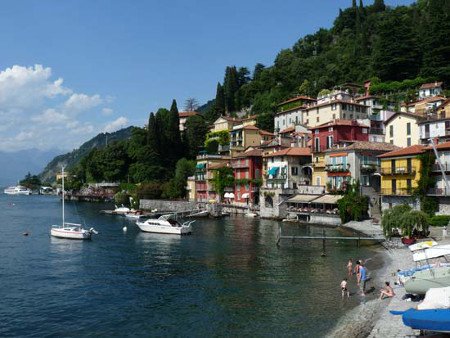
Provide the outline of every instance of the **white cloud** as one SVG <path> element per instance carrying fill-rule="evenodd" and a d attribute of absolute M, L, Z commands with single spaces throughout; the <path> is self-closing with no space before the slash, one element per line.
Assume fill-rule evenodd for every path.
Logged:
<path fill-rule="evenodd" d="M 103 130 L 104 132 L 108 132 L 110 133 L 118 130 L 124 127 L 128 124 L 128 119 L 122 116 L 109 123 L 105 126 Z"/>
<path fill-rule="evenodd" d="M 111 131 L 116 130 L 127 124 L 128 120 L 124 117 L 120 117 L 109 123 L 105 120 L 106 116 L 111 117 L 114 113 L 113 108 L 104 106 L 113 102 L 114 98 L 110 96 L 103 97 L 94 93 L 90 94 L 77 92 L 63 85 L 64 81 L 61 77 L 54 78 L 50 67 L 39 65 L 28 67 L 16 65 L 0 71 L 0 151 L 13 151 L 25 149 L 36 148 L 43 150 L 55 148 L 66 149 L 74 149 L 97 134 L 105 130 Z"/>

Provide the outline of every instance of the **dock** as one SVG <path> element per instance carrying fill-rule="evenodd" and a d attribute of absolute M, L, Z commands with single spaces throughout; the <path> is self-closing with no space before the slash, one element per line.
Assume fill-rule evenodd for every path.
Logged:
<path fill-rule="evenodd" d="M 384 236 L 369 236 L 365 235 L 351 236 L 327 236 L 325 229 L 322 230 L 322 234 L 317 236 L 309 236 L 287 235 L 283 235 L 282 232 L 281 226 L 279 226 L 279 230 L 276 244 L 279 246 L 281 240 L 288 239 L 292 241 L 299 240 L 321 240 L 323 244 L 323 251 L 322 255 L 325 255 L 325 242 L 328 240 L 337 240 L 352 241 L 356 241 L 357 246 L 360 247 L 361 241 L 372 241 L 380 243 L 384 242 L 386 240 Z"/>

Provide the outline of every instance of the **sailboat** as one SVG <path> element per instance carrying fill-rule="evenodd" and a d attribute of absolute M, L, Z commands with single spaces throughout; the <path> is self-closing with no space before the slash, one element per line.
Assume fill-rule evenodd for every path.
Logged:
<path fill-rule="evenodd" d="M 68 239 L 73 239 L 82 240 L 91 239 L 92 234 L 99 234 L 93 227 L 88 230 L 83 228 L 82 224 L 75 223 L 71 223 L 65 222 L 65 201 L 64 178 L 64 167 L 62 167 L 62 225 L 53 225 L 50 232 L 51 236 Z"/>

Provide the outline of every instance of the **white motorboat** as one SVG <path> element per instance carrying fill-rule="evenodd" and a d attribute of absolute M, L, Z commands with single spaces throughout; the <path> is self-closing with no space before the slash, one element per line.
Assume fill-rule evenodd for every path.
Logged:
<path fill-rule="evenodd" d="M 138 221 L 136 223 L 141 231 L 145 232 L 158 233 L 169 234 L 186 235 L 192 233 L 192 224 L 196 220 L 181 223 L 176 220 L 172 219 L 172 215 L 163 215 L 156 219 L 148 219 L 142 222 Z"/>
<path fill-rule="evenodd" d="M 131 211 L 127 213 L 124 213 L 124 215 L 127 219 L 134 220 L 138 220 L 143 217 L 142 213 L 140 212 L 135 212 L 137 211 L 131 212 Z"/>
<path fill-rule="evenodd" d="M 29 189 L 25 187 L 18 185 L 16 186 L 11 186 L 5 189 L 4 188 L 4 193 L 10 195 L 31 195 L 32 191 Z"/>
<path fill-rule="evenodd" d="M 99 234 L 94 228 L 86 229 L 80 224 L 75 223 L 71 223 L 65 222 L 65 205 L 64 182 L 64 167 L 62 167 L 62 225 L 53 225 L 50 231 L 51 236 L 60 238 L 82 240 L 91 239 L 92 234 Z"/>
<path fill-rule="evenodd" d="M 125 215 L 126 214 L 132 212 L 136 211 L 129 208 L 122 205 L 120 206 L 122 207 L 118 207 L 116 204 L 115 208 L 112 213 L 115 214 Z"/>

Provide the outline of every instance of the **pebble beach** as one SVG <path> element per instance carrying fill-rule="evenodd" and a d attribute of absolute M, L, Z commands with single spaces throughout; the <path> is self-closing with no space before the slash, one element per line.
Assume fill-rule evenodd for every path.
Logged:
<path fill-rule="evenodd" d="M 368 288 L 374 288 L 373 293 L 365 297 L 361 297 L 361 304 L 347 313 L 337 324 L 335 328 L 326 336 L 331 337 L 415 337 L 420 335 L 419 330 L 414 330 L 404 325 L 401 316 L 395 316 L 390 313 L 391 310 L 406 310 L 417 305 L 418 303 L 407 301 L 402 299 L 405 294 L 403 286 L 393 285 L 396 280 L 395 272 L 399 269 L 404 269 L 414 266 L 410 250 L 399 241 L 385 242 L 385 248 L 380 248 L 380 258 L 384 263 L 383 267 L 375 271 L 372 271 L 370 275 L 371 280 L 368 284 Z M 370 221 L 363 222 L 351 222 L 344 225 L 346 227 L 367 235 L 375 235 L 381 233 L 380 224 L 374 224 Z M 392 298 L 378 299 L 380 289 L 385 281 L 390 281 L 396 295 Z M 440 244 L 450 244 L 450 239 L 442 237 L 442 228 L 430 228 L 430 238 L 435 240 Z"/>

